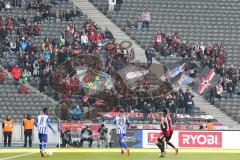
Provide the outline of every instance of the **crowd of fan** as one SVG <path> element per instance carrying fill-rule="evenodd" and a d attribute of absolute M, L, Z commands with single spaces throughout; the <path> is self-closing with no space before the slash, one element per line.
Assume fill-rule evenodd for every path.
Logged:
<path fill-rule="evenodd" d="M 1 25 L 0 36 L 2 40 L 2 46 L 5 54 L 18 54 L 18 64 L 9 63 L 11 67 L 10 69 L 14 79 L 23 83 L 27 83 L 30 77 L 40 77 L 39 90 L 44 93 L 44 86 L 48 84 L 49 79 L 54 72 L 56 66 L 65 62 L 68 62 L 80 55 L 92 55 L 97 56 L 104 51 L 105 55 L 100 58 L 103 64 L 101 69 L 107 73 L 111 74 L 121 69 L 127 64 L 135 64 L 135 54 L 134 49 L 129 50 L 123 45 L 116 43 L 114 40 L 113 34 L 108 30 L 104 32 L 90 19 L 85 22 L 84 28 L 79 28 L 70 21 L 66 27 L 63 32 L 55 37 L 47 37 L 43 40 L 42 47 L 38 48 L 33 42 L 31 42 L 29 37 L 41 35 L 41 30 L 38 24 L 44 19 L 48 17 L 52 17 L 57 21 L 61 16 L 57 16 L 57 11 L 49 4 L 42 4 L 38 1 L 34 2 L 29 2 L 26 6 L 27 9 L 36 10 L 42 12 L 42 16 L 37 15 L 34 19 L 35 23 L 30 23 L 25 16 L 20 16 L 16 18 L 10 17 L 1 20 Z M 156 33 L 154 47 L 161 54 L 165 56 L 178 53 L 182 57 L 196 57 L 196 60 L 204 60 L 206 64 L 217 69 L 221 68 L 224 61 L 220 55 L 224 54 L 224 49 L 223 45 L 206 47 L 206 49 L 202 50 L 202 46 L 196 45 L 190 49 L 188 43 L 179 43 L 179 36 L 176 32 L 174 35 L 170 34 L 165 38 L 164 33 Z M 137 99 L 133 99 L 129 102 L 119 103 L 128 111 L 141 111 L 144 113 L 149 113 L 157 111 L 163 108 L 169 108 L 172 113 L 187 112 L 193 114 L 194 103 L 192 94 L 188 91 L 185 93 L 181 90 L 161 96 L 153 100 Z M 78 15 L 80 17 L 84 15 L 76 9 L 75 11 L 67 11 L 67 14 L 71 13 L 70 16 L 63 16 L 66 20 L 71 21 L 71 17 Z M 145 51 L 148 63 L 150 66 L 152 62 L 152 51 L 149 46 Z M 74 119 L 82 119 L 75 115 L 79 113 L 79 106 L 68 111 L 73 115 Z M 14 29 L 18 33 L 19 39 L 15 40 L 8 37 Z M 142 14 L 142 16 L 149 19 L 150 15 L 146 9 Z M 141 26 L 149 28 L 149 23 L 143 20 Z M 212 60 L 220 58 L 219 62 L 215 61 L 216 65 L 212 65 Z"/>
<path fill-rule="evenodd" d="M 72 21 L 74 17 L 84 17 L 84 15 L 83 11 L 78 8 L 73 6 L 73 9 L 60 10 L 56 8 L 53 7 L 53 4 L 57 4 L 53 2 L 52 3 L 47 3 L 40 1 L 31 1 L 27 3 L 26 9 L 29 10 L 34 10 L 39 12 L 34 18 L 34 20 L 38 22 L 38 21 L 45 20 L 49 20 L 53 19 L 57 22 L 61 22 L 64 20 L 68 21 Z"/>
<path fill-rule="evenodd" d="M 28 82 L 32 76 L 41 78 L 39 88 L 41 92 L 44 92 L 44 86 L 49 84 L 47 82 L 54 70 L 54 67 L 65 62 L 70 61 L 76 56 L 81 55 L 91 55 L 98 56 L 99 51 L 105 51 L 106 55 L 104 56 L 102 69 L 110 74 L 122 68 L 126 63 L 135 63 L 135 54 L 133 49 L 129 51 L 121 45 L 115 42 L 112 34 L 109 30 L 103 31 L 90 19 L 85 22 L 84 28 L 78 28 L 74 23 L 70 22 L 62 33 L 55 37 L 45 37 L 41 48 L 37 47 L 37 44 L 31 41 L 31 36 L 37 36 L 42 33 L 38 23 L 42 23 L 43 18 L 34 18 L 34 27 L 30 26 L 28 21 L 27 16 L 18 16 L 17 18 L 7 17 L 6 19 L 2 18 L 1 23 L 1 32 L 0 36 L 2 40 L 2 45 L 5 56 L 6 57 L 13 55 L 17 56 L 19 62 L 11 61 L 8 62 L 13 78 L 23 84 Z M 41 2 L 37 1 L 35 2 L 29 2 L 26 9 L 37 9 Z M 48 4 L 43 4 L 41 8 L 46 8 L 40 11 L 45 12 L 49 8 L 48 12 L 55 9 L 46 5 Z M 10 38 L 13 30 L 18 34 L 19 38 L 16 39 Z"/>
<path fill-rule="evenodd" d="M 239 78 L 240 70 L 239 72 L 235 69 L 233 65 L 229 66 L 228 68 L 224 65 L 227 59 L 227 54 L 223 44 L 211 44 L 205 45 L 202 43 L 197 43 L 193 44 L 193 45 L 186 41 L 181 41 L 178 33 L 174 33 L 169 32 L 167 35 L 163 32 L 155 32 L 153 39 L 154 42 L 153 47 L 157 53 L 158 53 L 163 57 L 171 56 L 175 55 L 179 58 L 186 59 L 193 59 L 187 63 L 187 68 L 184 70 L 187 71 L 189 76 L 193 78 L 197 78 L 201 71 L 201 69 L 207 66 L 210 68 L 215 70 L 215 72 L 221 76 L 221 80 L 216 86 L 212 86 L 210 93 L 209 100 L 213 105 L 216 97 L 220 100 L 225 89 L 228 94 L 226 98 L 231 98 L 234 93 L 236 93 L 236 89 L 239 85 L 240 76 Z M 144 27 L 149 28 L 151 20 L 151 15 L 145 8 L 143 12 L 139 10 L 134 20 L 127 20 L 125 26 L 126 27 L 134 27 L 137 29 L 143 29 Z M 152 51 L 148 45 L 145 53 L 148 61 L 149 65 L 151 65 Z"/>
<path fill-rule="evenodd" d="M 180 90 L 174 90 L 171 92 L 169 92 L 158 97 L 152 98 L 146 98 L 132 97 L 123 101 L 120 100 L 119 103 L 126 111 L 131 112 L 142 112 L 144 117 L 144 121 L 149 119 L 148 117 L 152 115 L 152 113 L 159 112 L 167 108 L 172 114 L 175 118 L 177 113 L 180 114 L 188 113 L 189 115 L 193 115 L 195 107 L 193 98 L 194 98 L 193 94 L 188 89 L 184 92 L 182 88 L 178 89 Z"/>
<path fill-rule="evenodd" d="M 237 71 L 233 65 L 226 67 L 225 65 L 227 58 L 227 54 L 223 44 L 211 44 L 205 45 L 202 43 L 196 43 L 192 45 L 185 41 L 181 42 L 178 33 L 168 33 L 168 37 L 162 32 L 156 32 L 154 36 L 154 49 L 158 52 L 163 56 L 168 56 L 175 55 L 184 59 L 191 59 L 191 61 L 187 63 L 187 67 L 185 71 L 187 71 L 189 76 L 196 78 L 200 75 L 199 71 L 206 66 L 210 68 L 215 70 L 215 73 L 221 76 L 220 82 L 215 86 L 211 87 L 209 99 L 212 104 L 214 104 L 215 98 L 221 99 L 223 92 L 226 91 L 228 95 L 227 94 L 226 98 L 232 98 L 232 94 L 236 93 L 236 88 L 238 88 L 240 78 L 239 75 L 240 71 Z"/>

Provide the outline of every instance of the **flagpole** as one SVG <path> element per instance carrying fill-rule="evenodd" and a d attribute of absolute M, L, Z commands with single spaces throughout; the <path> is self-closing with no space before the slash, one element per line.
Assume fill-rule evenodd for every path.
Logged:
<path fill-rule="evenodd" d="M 58 148 L 60 148 L 60 146 L 61 142 L 60 144 L 61 138 L 61 121 L 59 117 L 58 120 Z"/>
<path fill-rule="evenodd" d="M 61 134 L 59 130 L 58 137 L 58 148 L 60 148 L 60 144 L 62 144 L 60 142 L 61 138 Z"/>

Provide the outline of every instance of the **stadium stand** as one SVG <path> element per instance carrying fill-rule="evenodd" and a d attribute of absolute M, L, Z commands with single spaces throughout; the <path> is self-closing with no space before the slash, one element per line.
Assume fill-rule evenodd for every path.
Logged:
<path fill-rule="evenodd" d="M 124 1 L 123 5 L 118 5 L 117 10 L 120 11 L 107 12 L 107 1 L 101 1 L 93 0 L 92 2 L 115 23 L 120 27 L 134 40 L 142 47 L 153 46 L 154 42 L 154 32 L 158 29 L 166 33 L 169 32 L 178 32 L 182 40 L 189 40 L 190 43 L 196 42 L 213 43 L 224 43 L 227 51 L 230 53 L 228 57 L 232 57 L 237 50 L 229 43 L 233 42 L 233 38 L 225 37 L 226 33 L 236 33 L 233 27 L 229 30 L 225 32 L 226 28 L 215 28 L 216 32 L 212 30 L 215 24 L 212 23 L 205 26 L 203 25 L 195 25 L 201 22 L 209 23 L 211 19 L 208 21 L 204 18 L 206 13 L 199 7 L 199 14 L 192 15 L 189 9 L 185 9 L 185 12 L 181 13 L 181 16 L 177 16 L 186 6 L 194 8 L 195 4 L 201 5 L 202 1 L 187 5 L 187 1 L 176 2 L 174 1 L 146 1 Z M 3 9 L 0 14 L 4 20 L 6 19 L 11 21 L 11 17 L 7 19 L 8 15 L 13 17 L 13 29 L 10 27 L 6 29 L 12 34 L 8 34 L 9 37 L 15 39 L 20 43 L 24 43 L 23 35 L 27 38 L 30 43 L 35 44 L 32 46 L 36 51 L 36 55 L 45 51 L 44 46 L 46 43 L 45 39 L 52 39 L 55 37 L 59 37 L 61 33 L 66 34 L 65 40 L 72 44 L 74 40 L 72 36 L 67 34 L 67 32 L 71 32 L 71 29 L 76 29 L 80 32 L 87 30 L 86 23 L 90 22 L 99 33 L 103 33 L 94 22 L 90 21 L 84 13 L 70 2 L 61 2 L 58 4 L 51 5 L 50 3 L 45 3 L 45 9 L 41 9 L 41 5 L 37 3 L 27 3 L 27 8 L 23 8 L 15 7 L 10 10 Z M 7 108 L 4 106 L 13 106 L 17 108 L 11 108 L 17 112 L 5 111 L 8 113 L 1 113 L 4 114 L 10 113 L 14 116 L 16 112 L 18 116 L 13 117 L 19 120 L 20 122 L 22 117 L 19 112 L 24 113 L 29 110 L 32 110 L 32 114 L 36 115 L 44 106 L 50 106 L 52 115 L 54 113 L 52 101 L 48 100 L 45 100 L 41 93 L 29 91 L 31 92 L 25 95 L 17 94 L 16 86 L 13 85 L 14 81 L 12 80 L 6 80 L 11 81 L 11 86 L 14 90 L 7 89 L 9 92 L 1 94 L 3 101 L 1 104 L 2 108 Z M 149 29 L 138 30 L 134 27 L 125 26 L 127 21 L 133 21 L 136 14 L 139 8 L 148 8 L 152 18 Z M 66 89 L 63 93 L 59 93 L 52 89 L 49 85 L 42 84 L 43 80 L 41 76 L 29 78 L 29 83 L 33 86 L 40 89 L 40 91 L 60 101 L 64 98 L 69 98 L 66 94 Z M 14 53 L 8 54 L 8 48 L 3 44 L 3 64 L 7 69 L 11 68 L 15 65 L 15 61 L 20 63 L 21 68 L 27 68 L 28 58 L 14 55 Z M 25 16 L 29 24 L 25 26 L 23 30 L 19 30 L 21 23 L 20 19 Z M 19 103 L 14 102 L 14 104 L 10 103 L 14 98 L 9 99 L 9 94 L 18 97 Z M 55 62 L 59 63 L 59 56 L 56 62 L 51 56 L 50 61 L 50 67 L 55 67 Z M 97 50 L 95 52 L 105 56 L 106 52 L 104 49 Z M 185 118 L 180 124 L 189 124 L 192 122 L 185 122 L 185 120 L 193 120 L 193 118 Z M 151 66 L 150 69 L 152 73 L 157 72 L 157 67 Z M 196 114 L 205 114 L 198 109 L 198 107 L 194 110 Z M 122 67 L 126 65 L 125 63 L 117 64 L 113 64 L 115 68 L 120 65 Z M 5 80 L 1 90 L 4 90 L 10 87 L 5 85 Z M 31 33 L 31 27 L 35 28 L 33 31 L 39 30 L 39 33 Z M 21 49 L 18 52 L 27 53 L 28 51 Z M 45 77 L 46 79 L 51 78 L 52 73 L 51 73 Z M 222 35 L 220 39 L 217 38 L 221 30 Z M 156 6 L 161 7 L 160 11 L 156 10 Z M 237 114 L 235 114 L 235 119 L 238 120 L 239 118 Z M 73 96 L 75 101 L 79 96 Z M 203 120 L 196 117 L 196 121 Z M 112 42 L 107 41 L 103 42 L 108 44 Z M 93 46 L 92 41 L 89 46 Z M 156 78 L 156 75 L 152 74 L 153 77 Z M 80 98 L 85 98 L 82 94 Z M 91 110 L 87 113 L 94 112 Z M 56 121 L 56 113 L 54 117 Z M 36 26 L 36 21 L 39 26 Z M 163 61 L 168 61 L 168 58 Z M 89 117 L 89 114 L 84 118 Z M 229 58 L 227 62 L 229 64 Z M 26 103 L 21 101 L 27 101 Z M 57 47 L 56 49 L 61 49 Z M 21 66 L 21 61 L 23 62 Z M 31 68 L 33 73 L 33 68 Z M 25 96 L 28 98 L 23 98 Z"/>

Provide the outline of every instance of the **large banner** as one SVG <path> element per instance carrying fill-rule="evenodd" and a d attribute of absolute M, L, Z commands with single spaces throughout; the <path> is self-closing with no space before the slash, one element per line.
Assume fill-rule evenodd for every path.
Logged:
<path fill-rule="evenodd" d="M 170 141 L 177 147 L 180 148 L 211 148 L 232 149 L 240 149 L 240 143 L 236 143 L 236 140 L 240 139 L 240 131 L 175 131 Z M 145 148 L 157 148 L 155 144 L 154 143 L 159 136 L 161 135 L 161 131 L 157 130 L 142 130 L 142 147 Z"/>

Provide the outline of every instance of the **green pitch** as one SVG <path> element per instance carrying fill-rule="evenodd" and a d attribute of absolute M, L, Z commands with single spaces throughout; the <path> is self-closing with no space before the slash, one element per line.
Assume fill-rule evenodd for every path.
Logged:
<path fill-rule="evenodd" d="M 10 149 L 6 150 L 1 148 L 0 153 L 0 160 L 159 160 L 159 151 L 156 149 L 134 149 L 130 150 L 132 155 L 128 156 L 125 154 L 121 155 L 119 149 L 50 149 L 54 154 L 50 157 L 41 158 L 38 149 Z M 167 154 L 165 158 L 160 158 L 166 160 L 229 160 L 240 160 L 240 150 L 226 150 L 204 149 L 180 149 L 178 155 L 174 154 L 173 150 L 167 150 Z"/>

